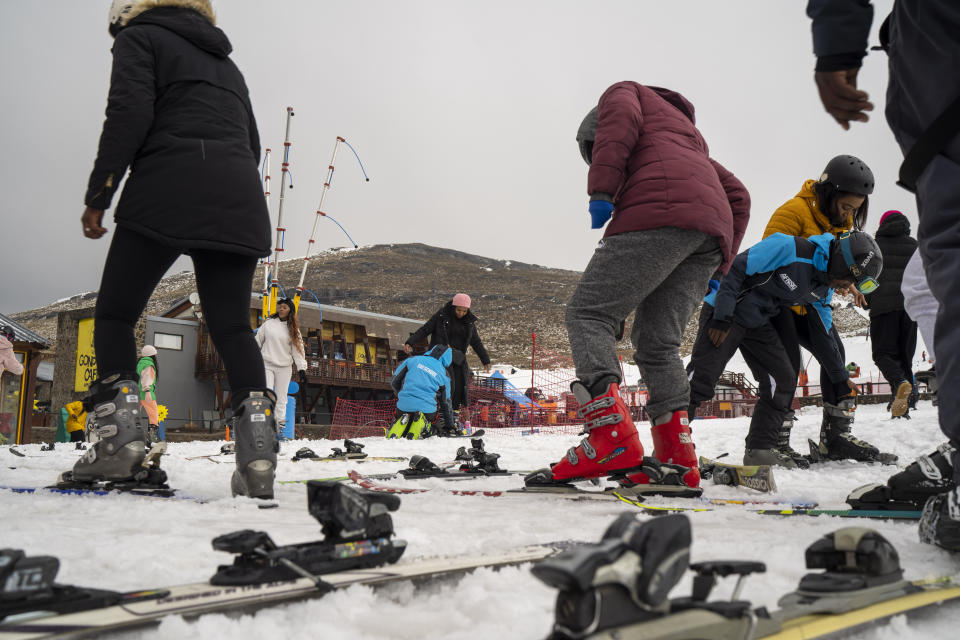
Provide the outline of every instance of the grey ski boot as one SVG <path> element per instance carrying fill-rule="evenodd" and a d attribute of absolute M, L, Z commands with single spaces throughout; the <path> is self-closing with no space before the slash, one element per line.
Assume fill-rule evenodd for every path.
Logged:
<path fill-rule="evenodd" d="M 784 414 L 783 422 L 778 433 L 777 444 L 774 451 L 790 458 L 795 463 L 795 467 L 802 469 L 807 469 L 810 465 L 809 461 L 801 454 L 790 446 L 790 435 L 796 419 L 796 413 L 791 410 Z M 778 463 L 768 463 L 771 464 L 780 464 Z"/>
<path fill-rule="evenodd" d="M 277 398 L 271 390 L 247 390 L 239 392 L 233 399 L 233 416 L 236 447 L 236 468 L 231 480 L 231 489 L 234 496 L 241 495 L 255 498 L 272 499 L 274 495 L 273 487 L 278 449 L 279 445 L 276 434 L 274 411 Z"/>
<path fill-rule="evenodd" d="M 77 482 L 122 481 L 131 480 L 144 470 L 143 464 L 146 453 L 146 419 L 139 411 L 140 401 L 137 375 L 130 373 L 118 373 L 94 382 L 85 404 L 93 406 L 88 427 L 90 434 L 99 438 L 74 465 L 72 471 L 61 475 L 60 482 Z"/>
<path fill-rule="evenodd" d="M 799 468 L 797 462 L 790 456 L 779 448 L 771 449 L 746 449 L 743 459 L 743 465 L 747 466 L 760 465 L 774 465 L 790 469 Z M 810 467 L 808 462 L 807 467 Z"/>
<path fill-rule="evenodd" d="M 880 452 L 878 448 L 865 441 L 855 437 L 851 432 L 856 406 L 856 399 L 852 397 L 841 399 L 836 405 L 824 402 L 823 420 L 821 428 L 819 445 L 810 441 L 811 461 L 816 462 L 827 460 L 842 460 L 849 459 L 868 462 L 880 462 L 884 464 L 894 464 L 898 457 L 894 455 Z"/>

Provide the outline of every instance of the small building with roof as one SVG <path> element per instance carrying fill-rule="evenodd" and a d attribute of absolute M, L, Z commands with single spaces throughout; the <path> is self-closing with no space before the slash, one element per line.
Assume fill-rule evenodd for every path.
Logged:
<path fill-rule="evenodd" d="M 0 326 L 12 326 L 14 335 L 13 348 L 15 357 L 24 367 L 23 375 L 17 375 L 5 370 L 0 378 L 0 442 L 9 442 L 15 444 L 30 442 L 30 428 L 32 424 L 33 408 L 33 401 L 36 389 L 38 368 L 42 360 L 41 353 L 51 346 L 49 341 L 6 316 L 0 313 Z"/>

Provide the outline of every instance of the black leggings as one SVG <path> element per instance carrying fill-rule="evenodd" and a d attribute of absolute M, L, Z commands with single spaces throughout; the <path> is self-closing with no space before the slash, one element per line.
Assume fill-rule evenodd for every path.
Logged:
<path fill-rule="evenodd" d="M 137 351 L 134 333 L 135 326 L 157 284 L 182 251 L 118 226 L 113 237 L 104 268 L 96 306 L 94 341 L 99 377 L 136 371 Z M 203 249 L 190 250 L 205 320 L 217 350 L 224 363 L 232 393 L 249 389 L 264 389 L 266 385 L 264 364 L 250 325 L 250 306 L 252 282 L 257 261 L 256 257 Z"/>

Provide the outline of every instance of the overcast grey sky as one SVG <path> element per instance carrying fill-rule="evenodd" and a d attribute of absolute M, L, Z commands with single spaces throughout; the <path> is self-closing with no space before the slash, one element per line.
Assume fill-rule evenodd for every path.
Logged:
<path fill-rule="evenodd" d="M 878 180 L 867 231 L 875 231 L 881 211 L 900 208 L 916 226 L 915 201 L 894 184 L 901 156 L 883 118 L 887 57 L 874 51 L 866 59 L 859 81 L 877 106 L 870 122 L 845 133 L 821 108 L 813 82 L 810 28 L 803 0 L 592 0 L 416 0 L 283 0 L 214 0 L 219 24 L 234 44 L 233 58 L 247 78 L 264 148 L 273 147 L 273 194 L 278 194 L 286 106 L 293 106 L 291 165 L 295 188 L 286 194 L 287 257 L 303 255 L 336 136 L 344 136 L 358 152 L 372 181 L 365 183 L 352 155 L 344 148 L 324 209 L 340 221 L 359 244 L 422 242 L 492 257 L 583 270 L 602 232 L 589 230 L 585 167 L 573 138 L 581 119 L 608 86 L 622 79 L 669 87 L 683 93 L 697 108 L 697 123 L 717 159 L 737 175 L 751 191 L 753 208 L 744 248 L 759 239 L 771 211 L 797 193 L 804 179 L 818 177 L 828 158 L 841 153 L 857 154 L 871 166 Z M 109 82 L 111 39 L 106 31 L 108 0 L 3 0 L 0 4 L 0 178 L 3 194 L 0 258 L 0 313 L 14 313 L 97 288 L 110 234 L 96 242 L 82 237 L 79 222 L 86 182 L 95 156 Z M 347 245 L 345 237 L 330 221 L 320 221 L 317 249 Z M 871 44 L 893 0 L 878 1 Z M 172 271 L 188 268 L 189 260 L 180 260 Z M 275 225 L 277 196 L 270 210 Z"/>

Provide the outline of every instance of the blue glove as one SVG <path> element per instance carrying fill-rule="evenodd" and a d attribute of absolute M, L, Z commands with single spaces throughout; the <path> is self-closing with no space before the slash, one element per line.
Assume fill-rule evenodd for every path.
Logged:
<path fill-rule="evenodd" d="M 710 295 L 710 293 L 718 291 L 720 284 L 720 280 L 716 279 L 710 279 L 708 283 L 708 289 L 705 295 Z"/>
<path fill-rule="evenodd" d="M 613 203 L 602 200 L 591 200 L 588 209 L 592 220 L 591 229 L 599 229 L 603 227 L 605 223 L 609 220 L 614 209 Z"/>

